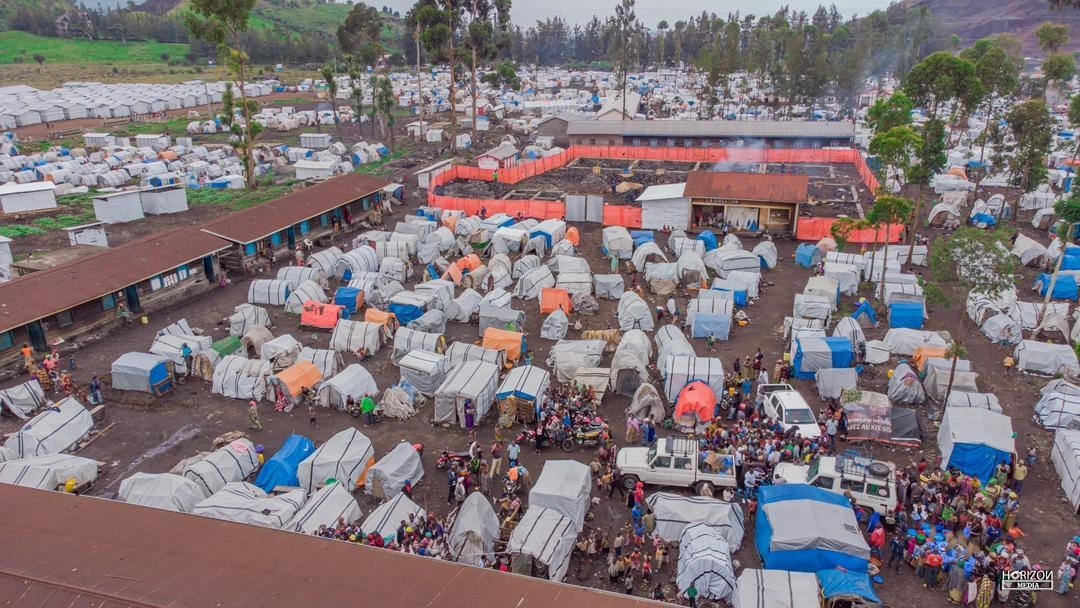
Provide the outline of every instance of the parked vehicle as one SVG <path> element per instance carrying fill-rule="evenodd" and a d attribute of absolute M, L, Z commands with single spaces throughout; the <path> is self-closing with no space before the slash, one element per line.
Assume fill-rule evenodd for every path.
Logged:
<path fill-rule="evenodd" d="M 843 495 L 849 493 L 857 505 L 877 511 L 883 515 L 897 507 L 897 497 L 895 465 L 889 462 L 875 461 L 869 458 L 853 456 L 818 456 L 808 465 L 781 463 L 775 467 L 774 474 L 781 477 L 788 483 L 804 483 Z"/>
<path fill-rule="evenodd" d="M 795 427 L 801 437 L 809 439 L 817 439 L 821 437 L 821 429 L 817 421 L 816 415 L 813 410 L 798 391 L 792 390 L 776 390 L 767 394 L 763 403 L 764 413 L 778 422 L 785 432 L 790 428 Z"/>
<path fill-rule="evenodd" d="M 649 447 L 628 447 L 620 449 L 617 455 L 617 464 L 623 475 L 622 482 L 626 488 L 633 489 L 638 481 L 654 485 L 692 488 L 699 494 L 711 494 L 715 487 L 736 487 L 737 481 L 733 458 L 729 452 L 701 451 L 696 441 L 678 437 L 665 437 Z"/>

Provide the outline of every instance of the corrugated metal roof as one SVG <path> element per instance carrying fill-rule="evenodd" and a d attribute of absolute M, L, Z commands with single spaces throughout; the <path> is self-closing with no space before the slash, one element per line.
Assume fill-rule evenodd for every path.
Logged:
<path fill-rule="evenodd" d="M 779 175 L 744 173 L 693 171 L 689 175 L 683 195 L 694 198 L 703 198 L 771 202 L 802 203 L 808 200 L 809 177 L 804 175 Z"/>
<path fill-rule="evenodd" d="M 341 206 L 380 191 L 389 182 L 361 174 L 349 174 L 297 190 L 271 202 L 204 224 L 202 230 L 240 244 L 255 242 L 288 227 L 321 215 Z"/>
<path fill-rule="evenodd" d="M 52 191 L 56 188 L 54 182 L 44 181 L 38 182 L 21 183 L 11 182 L 0 185 L 0 196 L 5 195 L 43 191 L 47 190 Z"/>
<path fill-rule="evenodd" d="M 683 183 L 667 184 L 649 186 L 634 200 L 641 201 L 648 201 L 674 199 L 683 197 L 686 184 L 684 181 Z"/>
<path fill-rule="evenodd" d="M 389 608 L 467 608 L 585 606 L 592 608 L 658 608 L 665 605 L 654 601 L 363 546 L 100 499 L 0 484 L 0 504 L 18 505 L 20 516 L 0 519 L 0 531 L 6 547 L 0 555 L 0 596 L 10 600 L 7 590 L 36 594 L 16 606 L 66 606 L 202 608 L 213 606 L 224 608 L 337 608 L 359 604 Z"/>
<path fill-rule="evenodd" d="M 183 264 L 188 263 L 229 247 L 229 242 L 193 227 L 182 227 L 147 237 L 119 247 L 104 249 L 100 253 L 48 270 L 37 272 L 0 284 L 0 332 L 7 331 L 121 290 Z"/>
<path fill-rule="evenodd" d="M 733 137 L 756 138 L 854 138 L 854 126 L 852 122 L 800 121 L 703 121 L 681 120 L 594 121 L 572 121 L 568 123 L 567 135 L 609 135 L 659 137 Z"/>

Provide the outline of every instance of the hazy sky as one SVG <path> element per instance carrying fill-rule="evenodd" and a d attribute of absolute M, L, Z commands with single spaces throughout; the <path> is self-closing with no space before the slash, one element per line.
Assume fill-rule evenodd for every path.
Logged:
<path fill-rule="evenodd" d="M 795 10 L 815 11 L 819 4 L 830 4 L 817 0 L 756 0 L 752 2 L 739 2 L 720 0 L 636 0 L 636 15 L 645 25 L 651 27 L 663 19 L 671 22 L 699 15 L 704 10 L 721 15 L 736 11 L 758 14 L 771 13 L 785 4 Z M 585 23 L 595 15 L 602 19 L 613 14 L 617 0 L 513 0 L 512 19 L 523 26 L 556 14 L 572 23 Z M 835 4 L 840 12 L 846 16 L 857 13 L 864 14 L 876 9 L 888 7 L 889 0 L 836 0 L 830 3 Z M 415 3 L 410 0 L 364 0 L 370 5 L 378 7 L 387 5 L 403 12 Z"/>

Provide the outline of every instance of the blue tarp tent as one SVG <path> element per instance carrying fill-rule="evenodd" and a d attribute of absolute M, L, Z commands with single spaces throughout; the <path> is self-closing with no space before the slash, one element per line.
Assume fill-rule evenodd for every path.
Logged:
<path fill-rule="evenodd" d="M 691 329 L 691 338 L 707 338 L 710 336 L 718 340 L 727 340 L 729 337 L 732 319 L 731 315 L 727 315 L 712 313 L 698 313 L 695 317 Z"/>
<path fill-rule="evenodd" d="M 718 291 L 725 291 L 733 293 L 734 299 L 735 305 L 744 307 L 748 305 L 748 294 L 744 285 L 736 282 L 723 279 L 715 279 L 711 289 Z"/>
<path fill-rule="evenodd" d="M 814 379 L 819 369 L 838 368 L 847 368 L 852 366 L 854 359 L 853 347 L 850 338 L 839 336 L 837 337 L 810 337 L 797 339 L 796 353 L 793 362 L 795 378 L 807 380 Z"/>
<path fill-rule="evenodd" d="M 636 230 L 634 231 L 630 231 L 631 238 L 633 239 L 635 249 L 648 242 L 655 242 L 655 233 L 651 230 Z"/>
<path fill-rule="evenodd" d="M 869 301 L 865 300 L 859 304 L 852 316 L 861 326 L 868 327 L 872 327 L 878 325 L 878 319 L 876 313 Z"/>
<path fill-rule="evenodd" d="M 1080 270 L 1080 248 L 1071 245 L 1066 247 L 1064 254 L 1065 256 L 1062 262 L 1061 270 Z"/>
<path fill-rule="evenodd" d="M 341 287 L 337 289 L 334 298 L 333 303 L 344 307 L 342 318 L 349 319 L 357 313 L 358 300 L 361 294 L 360 288 L 346 287 Z"/>
<path fill-rule="evenodd" d="M 1060 273 L 1054 285 L 1052 299 L 1078 301 L 1078 286 L 1075 276 Z M 1040 296 L 1045 296 L 1052 280 L 1052 275 L 1044 273 L 1042 273 L 1036 283 Z"/>
<path fill-rule="evenodd" d="M 711 251 L 718 248 L 718 242 L 714 233 L 709 230 L 704 230 L 695 239 L 704 243 L 706 251 Z"/>
<path fill-rule="evenodd" d="M 266 462 L 257 478 L 255 485 L 269 494 L 278 486 L 300 486 L 297 471 L 299 464 L 315 451 L 315 444 L 309 439 L 299 435 L 292 435 L 285 442 L 281 449 L 270 459 Z"/>
<path fill-rule="evenodd" d="M 805 484 L 783 484 L 761 487 L 759 493 L 759 513 L 756 526 L 755 543 L 766 569 L 772 569 L 814 573 L 839 567 L 855 572 L 868 572 L 869 548 L 859 527 L 850 503 L 844 496 Z"/>
<path fill-rule="evenodd" d="M 847 571 L 839 569 L 822 570 L 816 573 L 820 583 L 823 595 L 826 600 L 837 598 L 861 599 L 865 602 L 880 604 L 881 600 L 877 597 L 867 573 Z"/>
<path fill-rule="evenodd" d="M 393 313 L 396 317 L 401 326 L 406 326 L 423 315 L 425 311 L 421 307 L 404 303 L 397 303 L 391 302 L 389 305 L 389 312 Z"/>
<path fill-rule="evenodd" d="M 985 483 L 991 479 L 998 465 L 1002 463 L 1011 463 L 1016 446 L 1011 418 L 1003 414 L 978 408 L 956 407 L 947 407 L 938 430 L 938 442 L 944 466 L 954 468 L 965 474 L 976 477 Z"/>
<path fill-rule="evenodd" d="M 971 224 L 976 225 L 984 225 L 987 227 L 995 227 L 997 219 L 991 215 L 983 213 L 979 213 L 971 216 Z"/>
<path fill-rule="evenodd" d="M 796 251 L 796 256 L 795 260 L 798 265 L 804 268 L 812 268 L 821 263 L 822 259 L 821 250 L 816 246 L 808 243 L 804 243 L 799 245 Z"/>
<path fill-rule="evenodd" d="M 889 304 L 889 320 L 891 328 L 905 328 L 922 330 L 923 326 L 925 308 L 923 303 L 912 301 L 896 301 Z"/>

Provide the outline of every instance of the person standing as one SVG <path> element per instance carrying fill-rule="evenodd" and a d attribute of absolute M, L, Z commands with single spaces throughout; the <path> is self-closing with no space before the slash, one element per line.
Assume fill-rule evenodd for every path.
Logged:
<path fill-rule="evenodd" d="M 904 545 L 900 535 L 894 535 L 890 543 L 890 555 L 888 560 L 887 567 L 894 568 L 894 572 L 898 575 L 902 574 L 902 570 L 904 549 Z"/>
<path fill-rule="evenodd" d="M 256 400 L 250 400 L 248 409 L 249 425 L 249 429 L 256 430 L 262 430 L 262 426 L 258 414 Z"/>
<path fill-rule="evenodd" d="M 497 440 L 491 445 L 491 456 L 490 473 L 493 478 L 501 474 L 503 457 L 502 450 L 502 444 Z"/>
<path fill-rule="evenodd" d="M 624 579 L 624 590 L 627 595 L 633 595 L 634 591 L 634 575 L 632 570 L 626 572 Z"/>
<path fill-rule="evenodd" d="M 20 351 L 22 355 L 23 359 L 23 367 L 24 371 L 29 371 L 33 363 L 33 350 L 29 344 L 24 343 Z"/>
<path fill-rule="evenodd" d="M 685 596 L 687 597 L 690 608 L 696 608 L 696 602 L 698 595 L 698 591 L 692 581 L 690 585 L 685 592 Z"/>
<path fill-rule="evenodd" d="M 1017 495 L 1022 494 L 1022 487 L 1028 473 L 1028 468 L 1023 461 L 1018 461 L 1013 471 L 1013 482 L 1012 486 L 1013 490 Z"/>
<path fill-rule="evenodd" d="M 184 363 L 186 371 L 186 377 L 190 379 L 193 369 L 193 351 L 187 343 L 183 343 L 181 347 L 181 353 Z"/>
<path fill-rule="evenodd" d="M 834 455 L 837 449 L 836 437 L 838 429 L 838 424 L 835 418 L 830 416 L 826 422 L 826 432 L 829 438 L 830 445 L 830 449 Z"/>
<path fill-rule="evenodd" d="M 97 376 L 93 376 L 90 385 L 90 395 L 93 405 L 99 405 L 103 404 L 103 398 L 100 381 Z"/>
<path fill-rule="evenodd" d="M 314 403 L 308 400 L 308 407 L 309 425 L 317 428 L 317 420 L 316 409 Z"/>
<path fill-rule="evenodd" d="M 520 453 L 520 446 L 515 439 L 510 444 L 508 448 L 508 459 L 510 467 L 515 467 L 518 465 L 518 461 Z"/>

